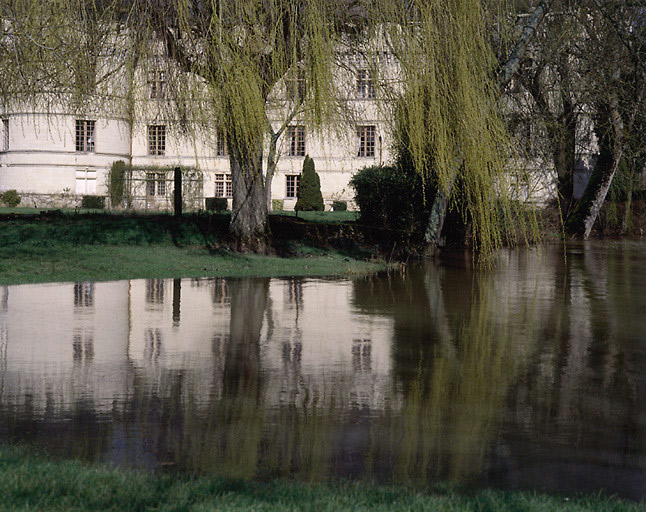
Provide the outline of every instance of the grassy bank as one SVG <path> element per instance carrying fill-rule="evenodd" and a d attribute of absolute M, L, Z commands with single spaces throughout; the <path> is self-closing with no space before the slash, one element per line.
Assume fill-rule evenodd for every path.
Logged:
<path fill-rule="evenodd" d="M 25 448 L 5 448 L 0 448 L 0 511 L 46 510 L 51 511 L 88 510 L 149 511 L 250 511 L 465 511 L 633 511 L 644 510 L 643 506 L 601 496 L 586 496 L 567 498 L 543 495 L 527 492 L 504 492 L 488 490 L 475 493 L 460 493 L 449 488 L 426 490 L 364 484 L 307 484 L 283 481 L 260 483 L 227 480 L 210 477 L 194 478 L 164 474 L 157 475 L 98 466 L 84 466 L 77 462 L 57 462 L 31 452 Z"/>
<path fill-rule="evenodd" d="M 269 256 L 235 254 L 226 249 L 226 232 L 229 218 L 225 215 L 188 215 L 179 220 L 169 215 L 143 216 L 81 213 L 36 216 L 18 215 L 14 218 L 5 215 L 0 221 L 0 284 L 10 284 L 61 281 L 98 281 L 122 279 L 219 276 L 345 276 L 372 273 L 385 268 L 384 262 L 376 260 L 371 253 L 346 243 L 344 247 L 320 244 L 320 239 L 308 239 L 307 234 L 303 235 L 303 220 L 294 225 L 300 230 L 298 236 L 289 237 L 290 227 L 283 222 L 280 226 L 280 236 L 276 236 L 275 255 Z M 320 218 L 314 226 L 319 230 L 323 229 Z M 331 219 L 329 226 L 339 225 L 337 219 Z"/>

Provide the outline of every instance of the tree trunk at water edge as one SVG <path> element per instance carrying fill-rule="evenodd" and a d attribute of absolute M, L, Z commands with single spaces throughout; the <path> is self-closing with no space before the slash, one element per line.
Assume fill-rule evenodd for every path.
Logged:
<path fill-rule="evenodd" d="M 262 148 L 259 144 L 256 150 L 243 155 L 232 152 L 230 158 L 233 193 L 233 209 L 229 231 L 233 241 L 233 250 L 244 252 L 248 251 L 262 253 L 267 252 L 269 240 L 267 199 L 262 164 Z"/>

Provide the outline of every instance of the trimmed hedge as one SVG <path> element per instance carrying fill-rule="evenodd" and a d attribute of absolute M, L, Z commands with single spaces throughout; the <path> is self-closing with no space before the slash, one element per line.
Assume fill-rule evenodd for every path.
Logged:
<path fill-rule="evenodd" d="M 272 199 L 272 203 L 271 201 L 273 211 L 280 211 L 284 210 L 284 200 L 282 199 Z"/>
<path fill-rule="evenodd" d="M 418 174 L 413 171 L 407 171 L 397 166 L 373 166 L 362 169 L 351 178 L 350 184 L 355 190 L 355 200 L 360 212 L 360 221 L 368 225 L 396 230 L 408 235 L 418 235 L 423 234 L 428 218 L 429 209 L 432 199 L 429 188 Z M 425 187 L 427 192 L 425 197 Z"/>
<path fill-rule="evenodd" d="M 221 197 L 206 197 L 205 200 L 205 207 L 207 211 L 215 211 L 217 212 L 226 211 L 228 207 L 228 202 L 227 198 Z"/>
<path fill-rule="evenodd" d="M 104 209 L 105 205 L 105 197 L 103 196 L 90 195 L 86 195 L 82 197 L 81 207 L 88 209 Z"/>
<path fill-rule="evenodd" d="M 332 203 L 332 210 L 335 211 L 347 211 L 347 201 L 335 200 Z"/>

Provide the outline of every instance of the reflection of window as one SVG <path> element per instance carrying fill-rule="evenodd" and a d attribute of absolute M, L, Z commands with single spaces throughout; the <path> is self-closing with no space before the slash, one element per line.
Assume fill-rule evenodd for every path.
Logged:
<path fill-rule="evenodd" d="M 297 340 L 293 342 L 287 341 L 283 342 L 282 351 L 282 359 L 284 363 L 289 364 L 296 364 L 301 362 L 302 354 L 302 342 Z"/>
<path fill-rule="evenodd" d="M 216 135 L 216 156 L 222 157 L 226 157 L 228 155 L 227 148 L 227 140 L 226 133 L 223 129 L 218 129 Z"/>
<path fill-rule="evenodd" d="M 297 198 L 300 184 L 300 175 L 286 175 L 286 198 Z"/>
<path fill-rule="evenodd" d="M 357 157 L 375 157 L 375 136 L 376 128 L 372 125 L 367 126 L 357 126 Z"/>
<path fill-rule="evenodd" d="M 145 340 L 144 357 L 147 359 L 154 359 L 158 357 L 161 351 L 162 337 L 161 331 L 157 328 L 148 328 L 145 332 Z"/>
<path fill-rule="evenodd" d="M 364 99 L 370 99 L 375 98 L 375 93 L 373 75 L 369 70 L 359 70 L 357 73 L 357 89 L 356 94 L 357 98 Z"/>
<path fill-rule="evenodd" d="M 76 170 L 76 193 L 81 195 L 85 195 L 89 194 L 92 195 L 96 193 L 96 170 Z"/>
<path fill-rule="evenodd" d="M 9 120 L 7 119 L 2 119 L 2 151 L 8 151 L 9 149 Z"/>
<path fill-rule="evenodd" d="M 232 179 L 230 174 L 215 174 L 215 197 L 232 197 Z"/>
<path fill-rule="evenodd" d="M 288 156 L 305 156 L 305 126 L 292 126 L 287 127 L 287 148 Z"/>
<path fill-rule="evenodd" d="M 229 289 L 226 280 L 222 279 L 215 279 L 213 286 L 213 302 L 216 304 L 230 304 L 231 298 Z"/>
<path fill-rule="evenodd" d="M 164 279 L 149 279 L 145 281 L 145 288 L 146 302 L 150 304 L 163 304 L 164 300 Z"/>
<path fill-rule="evenodd" d="M 166 129 L 165 125 L 148 125 L 148 153 L 151 155 L 161 156 L 165 154 L 165 141 Z"/>
<path fill-rule="evenodd" d="M 77 307 L 89 307 L 93 306 L 94 283 L 88 282 L 83 282 L 79 283 L 74 283 L 74 305 Z"/>
<path fill-rule="evenodd" d="M 148 71 L 148 77 L 149 99 L 163 99 L 165 96 L 165 84 L 166 86 L 165 72 L 158 70 Z"/>
<path fill-rule="evenodd" d="M 93 360 L 94 352 L 94 337 L 92 333 L 76 332 L 73 336 L 73 359 L 75 363 L 84 362 L 90 362 Z"/>
<path fill-rule="evenodd" d="M 76 120 L 76 134 L 75 138 L 76 142 L 76 152 L 94 152 L 95 146 L 95 121 L 87 120 Z"/>
<path fill-rule="evenodd" d="M 352 345 L 352 358 L 353 370 L 357 372 L 367 372 L 371 371 L 371 340 L 366 338 L 363 339 L 355 338 Z"/>
<path fill-rule="evenodd" d="M 303 288 L 302 281 L 298 279 L 291 279 L 286 283 L 285 290 L 284 298 L 286 304 L 299 305 L 303 305 Z"/>
<path fill-rule="evenodd" d="M 166 196 L 166 177 L 165 173 L 159 173 L 148 172 L 146 175 L 146 192 L 147 196 Z"/>

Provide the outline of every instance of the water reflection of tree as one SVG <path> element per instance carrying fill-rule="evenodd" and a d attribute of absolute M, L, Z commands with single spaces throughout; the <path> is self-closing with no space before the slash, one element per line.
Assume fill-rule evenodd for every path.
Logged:
<path fill-rule="evenodd" d="M 507 393 L 522 365 L 526 351 L 531 350 L 534 334 L 531 329 L 519 331 L 508 327 L 508 312 L 501 298 L 505 292 L 493 273 L 482 273 L 476 277 L 463 269 L 427 267 L 413 270 L 413 274 L 401 278 L 394 276 L 387 280 L 358 282 L 355 291 L 355 301 L 359 307 L 379 309 L 392 315 L 394 320 L 393 352 L 395 388 L 402 391 L 401 411 L 389 412 L 372 425 L 371 457 L 374 473 L 387 461 L 393 466 L 393 477 L 399 481 L 435 478 L 463 480 L 481 472 L 487 452 L 494 440 L 495 426 L 500 422 Z M 532 303 L 521 305 L 523 315 L 531 316 Z M 382 297 L 375 305 L 375 296 Z M 517 343 L 521 335 L 524 341 Z M 376 291 L 375 287 L 387 288 Z"/>
<path fill-rule="evenodd" d="M 568 250 L 567 259 L 556 257 L 549 262 L 553 267 L 554 293 L 546 318 L 538 349 L 510 398 L 509 407 L 515 414 L 514 423 L 508 427 L 508 437 L 516 457 L 526 457 L 528 453 L 535 464 L 551 460 L 556 455 L 585 463 L 553 474 L 557 487 L 568 478 L 584 478 L 592 490 L 610 485 L 615 468 L 620 467 L 623 471 L 641 467 L 637 454 L 643 449 L 645 424 L 638 419 L 646 412 L 639 393 L 640 369 L 646 363 L 638 346 L 644 338 L 643 312 L 646 308 L 643 291 L 646 286 L 646 274 L 632 252 L 620 245 L 615 248 L 588 243 L 574 245 Z M 521 432 L 513 427 L 519 422 L 527 427 Z M 623 485 L 629 486 L 630 470 Z"/>

